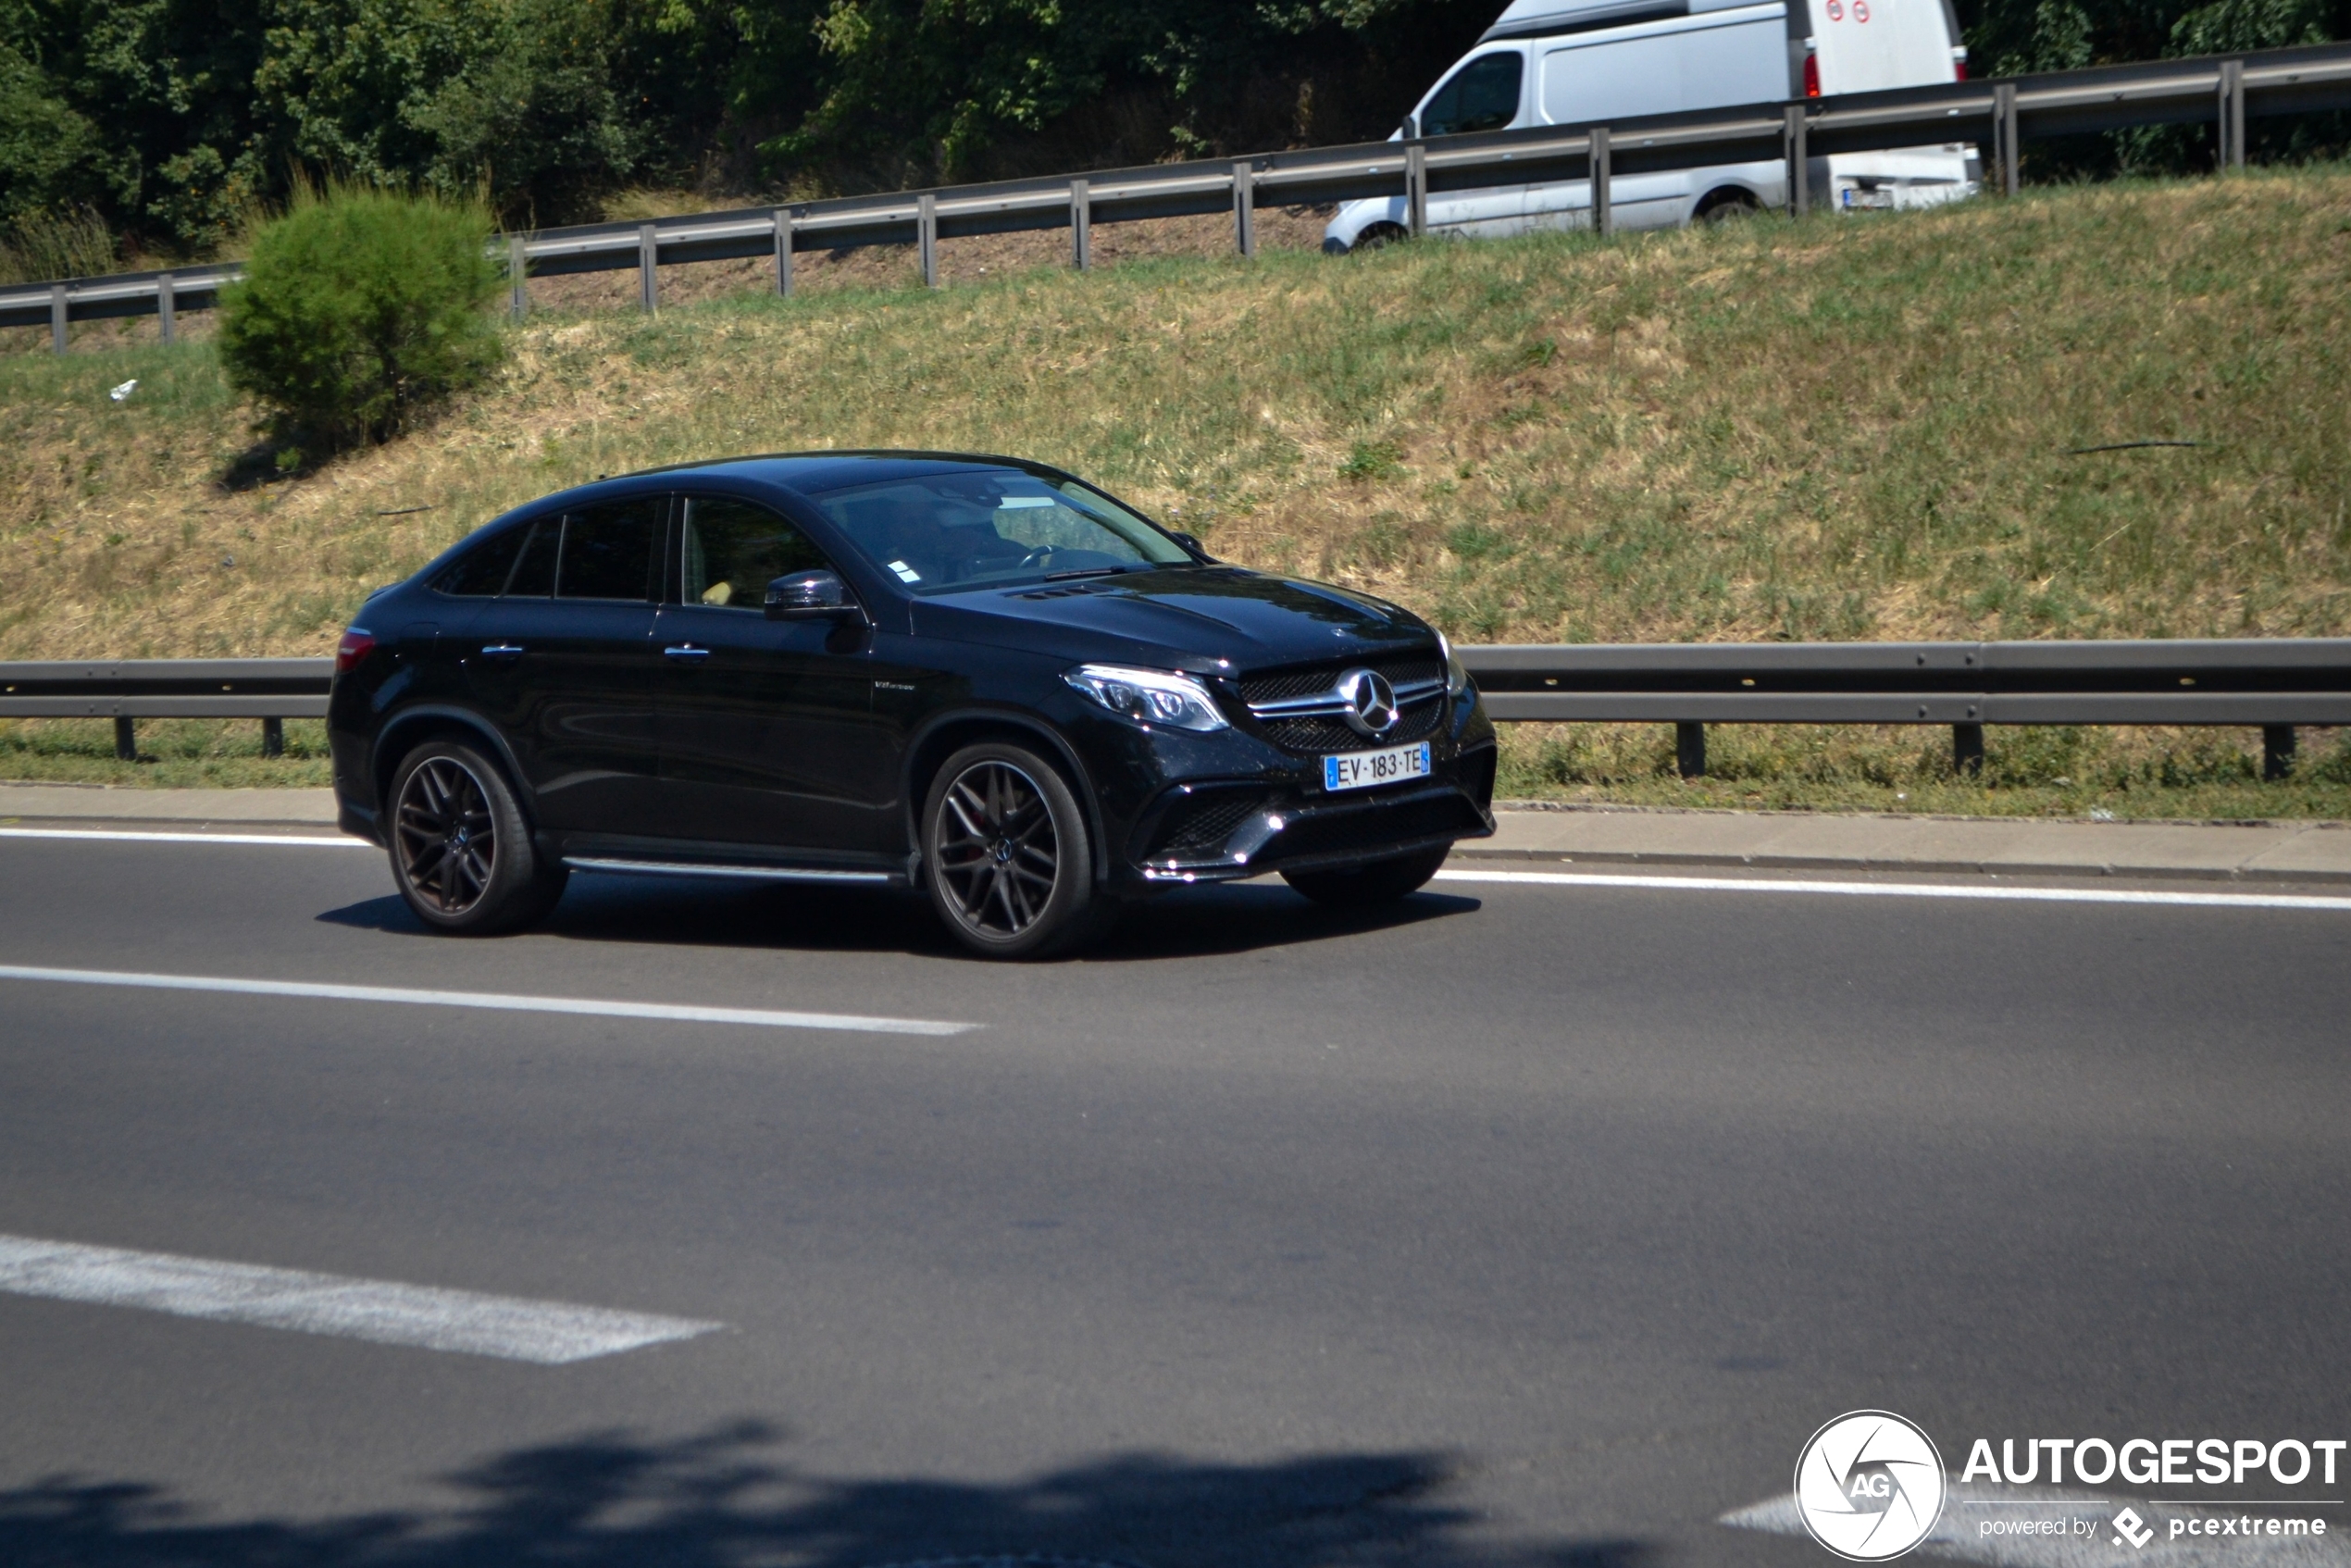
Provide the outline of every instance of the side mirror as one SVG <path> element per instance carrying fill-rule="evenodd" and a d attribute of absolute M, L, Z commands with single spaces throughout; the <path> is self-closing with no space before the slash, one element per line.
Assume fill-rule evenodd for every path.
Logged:
<path fill-rule="evenodd" d="M 1179 531 L 1174 533 L 1174 537 L 1191 550 L 1198 558 L 1204 562 L 1213 560 L 1199 538 L 1191 533 Z"/>
<path fill-rule="evenodd" d="M 765 616 L 771 620 L 863 620 L 862 607 L 838 573 L 828 569 L 814 569 L 777 578 L 768 584 L 765 600 Z"/>
<path fill-rule="evenodd" d="M 1399 128 L 1400 139 L 1408 142 L 1417 139 L 1421 134 L 1417 116 L 1408 114 L 1403 119 Z"/>

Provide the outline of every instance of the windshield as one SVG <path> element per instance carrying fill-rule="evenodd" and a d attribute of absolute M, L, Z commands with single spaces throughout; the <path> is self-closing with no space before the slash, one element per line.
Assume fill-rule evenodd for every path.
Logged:
<path fill-rule="evenodd" d="M 1194 558 L 1159 529 L 1107 497 L 1073 481 L 1043 479 L 1013 469 L 942 473 L 855 487 L 814 497 L 815 505 L 874 562 L 919 594 L 1078 574 L 1108 573 L 1159 565 L 1189 564 Z"/>

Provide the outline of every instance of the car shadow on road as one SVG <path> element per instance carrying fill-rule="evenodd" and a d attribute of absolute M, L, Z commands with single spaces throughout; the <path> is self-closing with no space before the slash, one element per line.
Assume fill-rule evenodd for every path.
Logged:
<path fill-rule="evenodd" d="M 1152 1568 L 1639 1568 L 1651 1555 L 1639 1542 L 1608 1539 L 1499 1546 L 1448 1493 L 1450 1471 L 1437 1455 L 1348 1451 L 1240 1465 L 1147 1453 L 1114 1456 L 998 1485 L 935 1478 L 839 1479 L 800 1473 L 775 1456 L 776 1433 L 744 1422 L 666 1443 L 606 1433 L 504 1453 L 445 1479 L 457 1497 L 446 1509 L 373 1512 L 322 1518 L 213 1521 L 189 1500 L 153 1485 L 59 1476 L 0 1493 L 0 1561 L 18 1568 L 725 1568 L 788 1562 L 801 1568 L 865 1568 L 962 1559 L 964 1566 L 1113 1563 Z"/>
<path fill-rule="evenodd" d="M 920 897 L 907 892 L 770 886 L 652 877 L 576 876 L 561 904 L 534 932 L 576 940 L 826 952 L 894 952 L 938 957 L 962 957 L 963 952 Z M 1367 909 L 1338 909 L 1314 904 L 1273 880 L 1174 890 L 1126 911 L 1108 937 L 1076 956 L 1083 962 L 1124 962 L 1211 956 L 1362 935 L 1471 913 L 1482 906 L 1476 899 L 1427 891 Z M 319 922 L 400 935 L 433 936 L 397 896 L 388 895 L 323 912 Z"/>

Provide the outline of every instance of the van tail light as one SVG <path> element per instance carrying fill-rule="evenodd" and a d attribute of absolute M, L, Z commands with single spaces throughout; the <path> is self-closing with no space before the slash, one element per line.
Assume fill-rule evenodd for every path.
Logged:
<path fill-rule="evenodd" d="M 343 633 L 337 646 L 335 656 L 335 672 L 339 675 L 347 673 L 356 666 L 376 646 L 376 639 L 365 628 L 354 627 Z"/>
<path fill-rule="evenodd" d="M 1966 53 L 1964 49 L 1954 51 L 1954 61 L 1955 81 L 1963 83 L 1969 81 L 1969 76 Z"/>
<path fill-rule="evenodd" d="M 1808 98 L 1819 98 L 1822 94 L 1820 72 L 1816 55 L 1809 54 L 1805 57 L 1803 68 L 1803 81 L 1804 95 Z"/>

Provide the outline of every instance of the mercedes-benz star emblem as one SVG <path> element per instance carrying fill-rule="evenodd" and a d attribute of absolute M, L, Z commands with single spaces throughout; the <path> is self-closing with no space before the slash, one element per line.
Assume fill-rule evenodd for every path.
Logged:
<path fill-rule="evenodd" d="M 1389 681 L 1378 673 L 1362 667 L 1344 672 L 1337 680 L 1336 692 L 1350 710 L 1343 716 L 1352 728 L 1367 736 L 1378 736 L 1394 728 L 1399 716 L 1394 691 Z"/>

